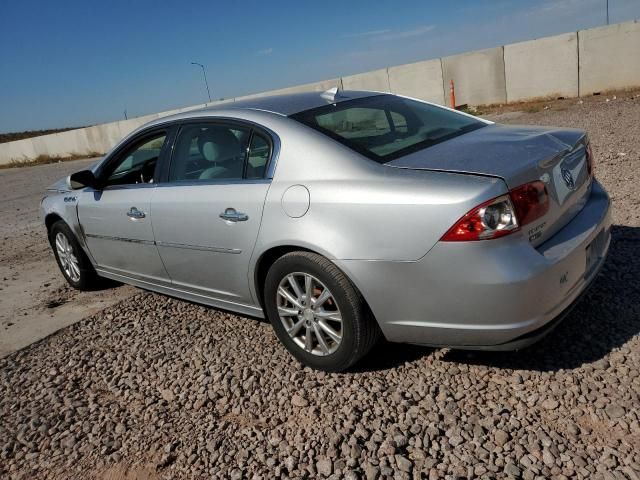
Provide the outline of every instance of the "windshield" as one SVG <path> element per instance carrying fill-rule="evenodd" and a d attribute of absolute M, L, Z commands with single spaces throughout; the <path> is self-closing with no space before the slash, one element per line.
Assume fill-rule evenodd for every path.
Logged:
<path fill-rule="evenodd" d="M 291 115 L 292 118 L 327 135 L 373 160 L 384 163 L 482 127 L 486 124 L 474 118 L 421 102 L 391 95 L 377 95 L 332 104 Z"/>

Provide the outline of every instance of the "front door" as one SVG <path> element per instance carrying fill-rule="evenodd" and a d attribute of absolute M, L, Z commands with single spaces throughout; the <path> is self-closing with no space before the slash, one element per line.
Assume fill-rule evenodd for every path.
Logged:
<path fill-rule="evenodd" d="M 175 287 L 230 303 L 253 304 L 249 287 L 248 266 L 259 232 L 264 202 L 271 182 L 264 177 L 270 154 L 270 142 L 267 135 L 254 131 L 250 128 L 238 125 L 205 123 L 184 125 L 177 137 L 166 180 L 153 191 L 152 205 L 155 239 L 163 262 Z"/>
<path fill-rule="evenodd" d="M 100 269 L 115 274 L 158 283 L 169 283 L 168 277 L 154 242 L 150 203 L 155 184 L 156 166 L 166 139 L 166 132 L 158 131 L 139 139 L 127 146 L 109 162 L 99 176 L 102 185 L 100 191 L 86 188 L 79 193 L 78 210 L 79 218 L 89 250 Z"/>

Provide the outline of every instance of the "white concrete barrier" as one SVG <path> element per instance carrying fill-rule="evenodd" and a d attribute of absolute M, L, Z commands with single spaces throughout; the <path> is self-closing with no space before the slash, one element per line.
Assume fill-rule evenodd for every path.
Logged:
<path fill-rule="evenodd" d="M 594 93 L 612 89 L 623 89 L 640 86 L 640 23 L 636 21 L 578 31 L 579 45 L 579 66 L 580 95 L 589 95 Z"/>
<path fill-rule="evenodd" d="M 442 58 L 444 87 L 448 92 L 450 79 L 454 81 L 457 105 L 467 104 L 474 105 L 506 103 L 506 96 L 503 51 L 503 47 L 487 49 Z"/>
<path fill-rule="evenodd" d="M 349 76 L 342 77 L 342 85 L 345 90 L 367 90 L 385 92 L 390 92 L 389 78 L 387 68 L 363 73 Z"/>
<path fill-rule="evenodd" d="M 392 92 L 443 104 L 448 104 L 449 80 L 454 79 L 457 104 L 481 105 L 524 100 L 539 97 L 572 97 L 606 90 L 640 87 L 640 23 L 635 21 L 601 27 L 442 58 L 386 68 L 369 72 L 284 88 L 206 104 L 195 105 L 116 122 L 0 144 L 0 164 L 36 159 L 39 155 L 59 156 L 82 155 L 107 152 L 125 136 L 140 126 L 156 118 L 209 106 L 263 96 L 312 91 L 323 91 L 338 86 L 347 90 L 368 90 Z"/>
<path fill-rule="evenodd" d="M 388 68 L 388 74 L 390 90 L 393 93 L 403 95 L 420 99 L 443 105 L 445 104 L 445 99 L 443 89 L 443 81 L 441 59 L 435 59 L 414 63 L 391 67 Z"/>
<path fill-rule="evenodd" d="M 579 93 L 578 86 L 578 42 L 577 33 L 573 32 L 565 34 L 512 44 L 504 46 L 504 57 L 506 88 L 506 102 L 527 100 L 539 97 L 577 97 Z"/>

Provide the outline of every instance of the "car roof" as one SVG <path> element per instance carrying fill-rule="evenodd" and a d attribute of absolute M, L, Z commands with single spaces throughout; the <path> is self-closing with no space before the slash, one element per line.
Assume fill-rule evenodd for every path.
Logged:
<path fill-rule="evenodd" d="M 357 98 L 362 98 L 378 94 L 381 92 L 361 91 L 348 91 L 340 90 L 336 92 L 335 89 L 324 92 L 308 92 L 256 97 L 204 108 L 200 111 L 223 109 L 254 109 L 267 111 L 288 116 L 304 111 Z"/>
<path fill-rule="evenodd" d="M 280 115 L 287 116 L 311 109 L 350 100 L 383 94 L 383 92 L 363 91 L 346 91 L 340 90 L 336 93 L 335 89 L 324 92 L 309 92 L 257 97 L 234 101 L 234 100 L 225 101 L 204 108 L 200 108 L 154 119 L 140 128 L 144 128 L 172 121 L 209 116 L 214 116 L 221 111 L 227 113 L 233 110 L 255 110 L 269 112 Z"/>

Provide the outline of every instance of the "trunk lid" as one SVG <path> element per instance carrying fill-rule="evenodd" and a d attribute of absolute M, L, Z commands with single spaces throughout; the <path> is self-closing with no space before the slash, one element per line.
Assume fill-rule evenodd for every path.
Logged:
<path fill-rule="evenodd" d="M 485 127 L 389 162 L 385 165 L 400 168 L 442 171 L 491 176 L 502 178 L 510 189 L 539 179 L 546 185 L 550 201 L 549 210 L 546 215 L 522 227 L 532 245 L 537 246 L 549 238 L 570 221 L 585 205 L 591 189 L 591 177 L 588 171 L 586 152 L 586 134 L 583 130 L 528 126 L 509 126 L 497 124 L 491 124 Z"/>

